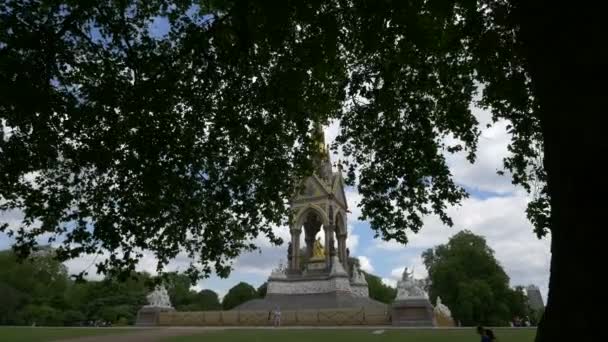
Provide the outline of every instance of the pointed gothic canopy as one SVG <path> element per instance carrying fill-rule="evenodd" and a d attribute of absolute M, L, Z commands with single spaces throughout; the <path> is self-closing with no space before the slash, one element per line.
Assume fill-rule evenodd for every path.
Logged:
<path fill-rule="evenodd" d="M 337 241 L 337 256 L 346 269 L 348 256 L 346 245 L 347 231 L 346 227 L 347 219 L 347 202 L 344 191 L 344 182 L 340 170 L 333 172 L 329 151 L 325 143 L 324 133 L 322 125 L 317 122 L 313 128 L 312 137 L 315 148 L 313 156 L 314 169 L 312 175 L 303 179 L 301 191 L 292 198 L 291 205 L 293 216 L 290 230 L 292 237 L 292 257 L 289 261 L 291 271 L 297 271 L 305 260 L 311 256 L 313 245 L 317 235 L 321 230 L 322 225 L 325 236 L 325 254 L 328 268 L 331 264 L 330 255 L 330 247 Z M 300 246 L 299 237 L 302 231 L 304 226 L 306 252 L 304 256 L 299 256 Z"/>

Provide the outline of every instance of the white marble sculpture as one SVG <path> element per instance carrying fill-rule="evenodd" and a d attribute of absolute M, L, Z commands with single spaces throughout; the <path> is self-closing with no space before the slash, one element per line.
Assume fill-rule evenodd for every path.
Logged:
<path fill-rule="evenodd" d="M 450 318 L 452 318 L 450 309 L 445 305 L 442 302 L 440 297 L 438 295 L 436 302 L 436 304 L 434 310 L 436 313 L 440 314 L 445 317 Z"/>
<path fill-rule="evenodd" d="M 165 308 L 172 308 L 172 307 L 168 293 L 166 289 L 163 285 L 157 285 L 153 291 L 147 295 L 148 304 L 144 307 Z"/>
<path fill-rule="evenodd" d="M 418 281 L 413 278 L 413 272 L 411 273 L 408 272 L 408 268 L 406 267 L 403 272 L 402 279 L 398 282 L 397 287 L 397 295 L 396 299 L 399 300 L 409 299 L 416 298 L 427 298 L 427 295 L 420 285 Z"/>
<path fill-rule="evenodd" d="M 367 282 L 363 273 L 360 269 L 357 263 L 356 265 L 356 262 L 353 268 L 352 283 L 357 284 L 366 284 L 367 286 Z"/>
<path fill-rule="evenodd" d="M 273 278 L 286 278 L 286 267 L 283 263 L 283 261 L 280 261 L 277 267 L 278 268 L 273 269 L 271 276 Z"/>

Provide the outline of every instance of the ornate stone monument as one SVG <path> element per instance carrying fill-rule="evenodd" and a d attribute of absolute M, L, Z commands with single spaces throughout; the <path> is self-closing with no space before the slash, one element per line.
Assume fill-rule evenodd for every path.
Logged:
<path fill-rule="evenodd" d="M 344 188 L 344 183 L 340 165 L 337 172 L 333 171 L 328 149 L 325 144 L 323 131 L 320 125 L 315 125 L 314 137 L 317 149 L 313 159 L 315 168 L 313 174 L 303 180 L 299 191 L 292 197 L 291 206 L 290 240 L 287 250 L 287 266 L 281 265 L 273 271 L 268 281 L 267 293 L 264 299 L 253 300 L 238 306 L 236 310 L 257 309 L 271 309 L 277 306 L 284 310 L 295 309 L 342 308 L 348 307 L 387 306 L 369 298 L 367 284 L 358 267 L 350 271 L 347 247 L 347 216 L 348 208 Z M 300 246 L 303 233 L 304 246 Z M 321 234 L 325 243 L 322 243 Z"/>
<path fill-rule="evenodd" d="M 426 293 L 422 288 L 417 280 L 413 278 L 413 272 L 409 274 L 407 266 L 402 274 L 402 278 L 397 285 L 397 296 L 392 306 L 392 324 L 398 326 L 436 326 L 436 321 L 434 317 L 433 307 L 430 302 Z"/>
<path fill-rule="evenodd" d="M 152 292 L 147 295 L 148 304 L 144 306 L 138 311 L 136 325 L 141 326 L 145 326 L 158 325 L 159 314 L 162 312 L 175 311 L 171 304 L 169 296 L 166 289 L 163 285 L 158 285 Z"/>

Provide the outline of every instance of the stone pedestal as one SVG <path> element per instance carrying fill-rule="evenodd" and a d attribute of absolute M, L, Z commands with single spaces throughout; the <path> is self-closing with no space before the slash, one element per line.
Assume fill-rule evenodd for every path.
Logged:
<path fill-rule="evenodd" d="M 327 266 L 325 260 L 321 259 L 322 260 L 312 260 L 307 263 L 305 267 L 306 272 L 309 273 L 319 273 L 324 272 L 327 270 Z"/>
<path fill-rule="evenodd" d="M 155 326 L 159 325 L 159 317 L 161 312 L 171 312 L 176 310 L 170 307 L 156 307 L 144 306 L 138 311 L 135 326 Z"/>
<path fill-rule="evenodd" d="M 410 299 L 397 300 L 392 305 L 392 326 L 436 326 L 436 322 L 434 316 L 433 307 L 427 298 L 408 298 Z"/>
<path fill-rule="evenodd" d="M 369 297 L 369 289 L 367 284 L 352 284 L 351 282 L 351 290 L 354 296 L 358 297 L 362 297 L 366 298 Z"/>

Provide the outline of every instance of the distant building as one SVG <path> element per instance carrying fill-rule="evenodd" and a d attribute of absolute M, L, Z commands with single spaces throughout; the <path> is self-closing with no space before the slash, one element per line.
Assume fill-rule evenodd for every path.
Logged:
<path fill-rule="evenodd" d="M 545 309 L 544 308 L 544 304 L 542 296 L 540 291 L 538 287 L 534 285 L 530 285 L 526 287 L 526 291 L 528 299 L 528 303 L 531 308 L 536 311 Z"/>

